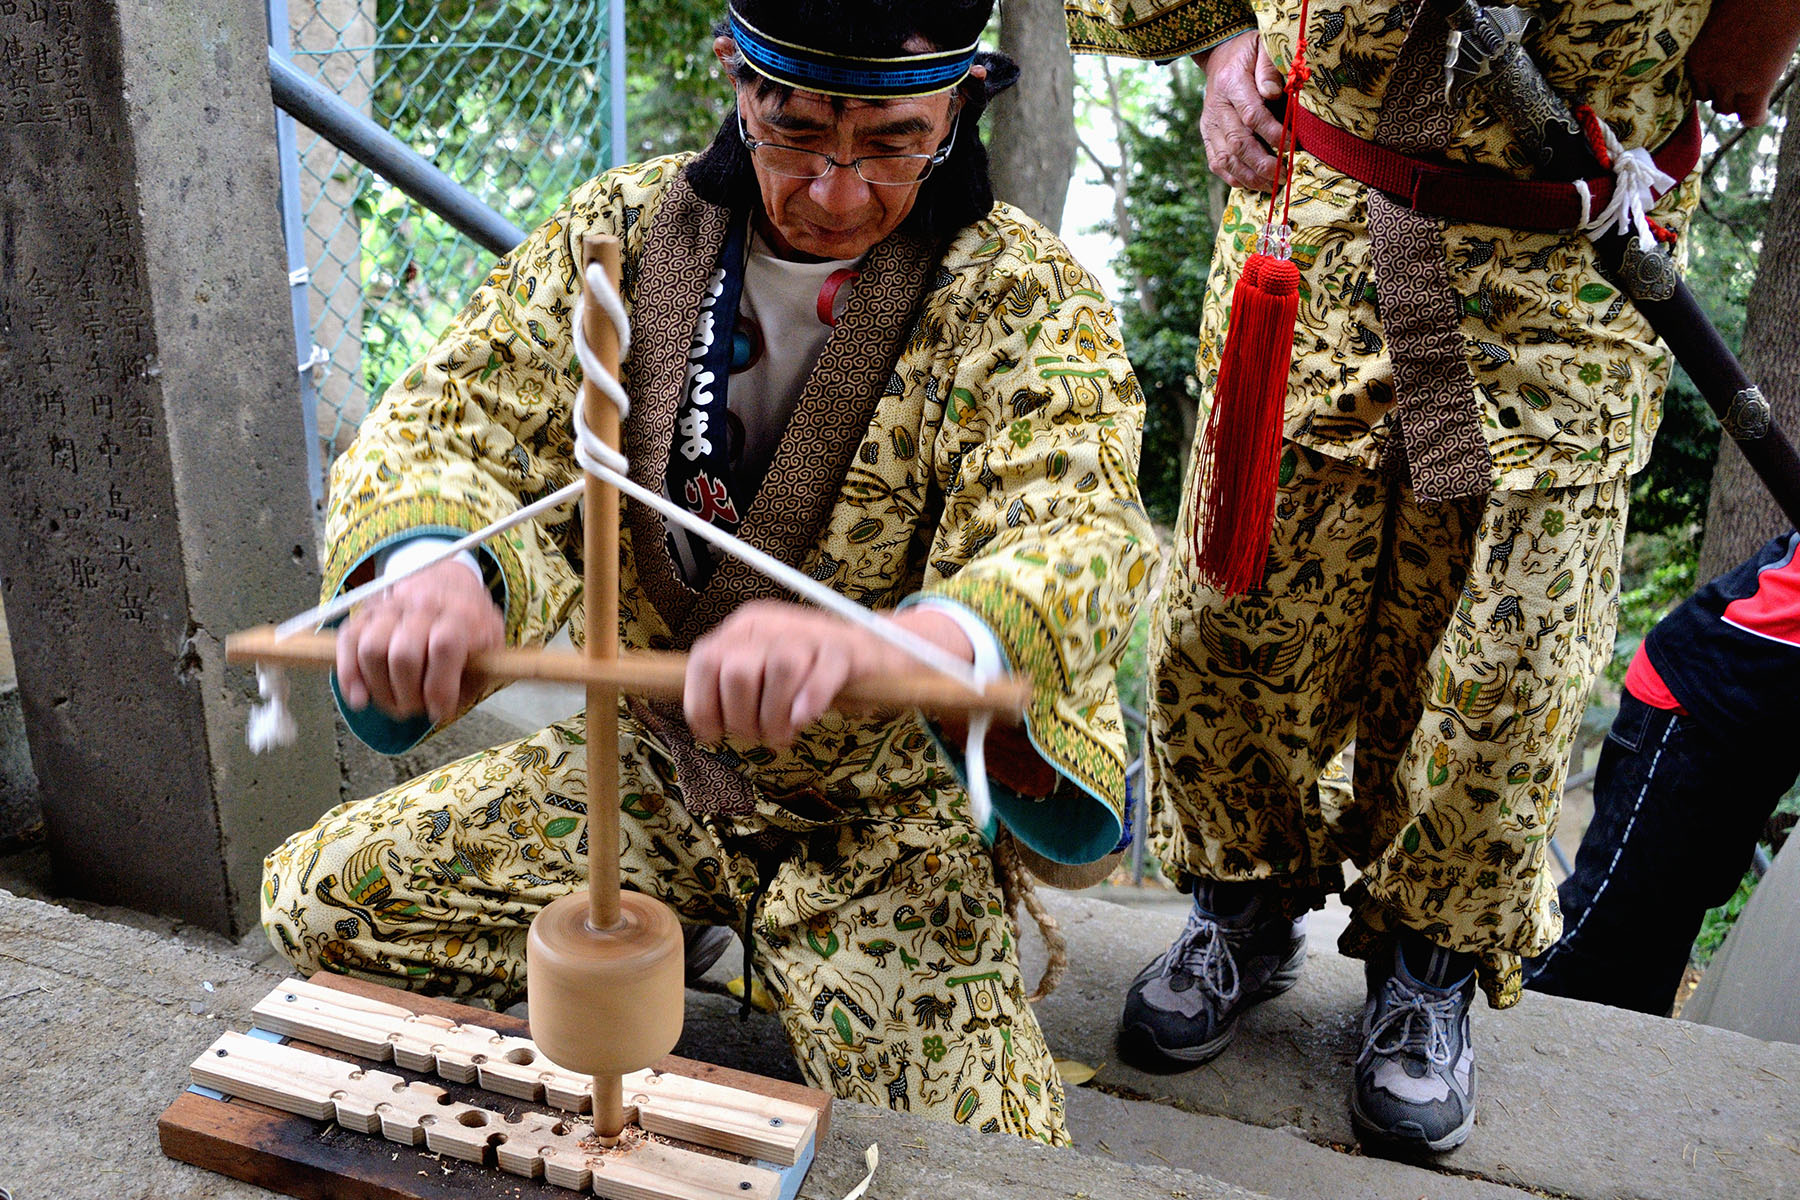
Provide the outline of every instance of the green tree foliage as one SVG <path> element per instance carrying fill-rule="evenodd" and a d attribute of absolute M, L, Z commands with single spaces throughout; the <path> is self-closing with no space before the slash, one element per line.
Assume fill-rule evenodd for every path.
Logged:
<path fill-rule="evenodd" d="M 548 218 L 570 190 L 610 164 L 607 0 L 376 0 L 376 45 L 370 63 L 372 116 L 519 227 L 529 229 Z M 381 181 L 367 176 L 353 203 L 363 239 L 363 374 L 370 393 L 378 392 L 419 357 L 487 269 L 493 256 Z M 711 25 L 724 11 L 723 0 L 634 1 L 627 8 L 629 158 L 639 159 L 704 145 L 723 118 L 729 93 L 711 53 Z"/>
<path fill-rule="evenodd" d="M 573 187 L 608 164 L 607 0 L 376 0 L 376 43 L 367 67 L 372 83 L 370 102 L 373 118 L 519 227 L 528 229 L 545 220 Z M 422 354 L 491 265 L 493 256 L 402 193 L 366 173 L 353 203 L 362 235 L 363 373 L 369 392 L 377 394 Z"/>
<path fill-rule="evenodd" d="M 1198 397 L 1194 368 L 1195 347 L 1217 220 L 1207 197 L 1215 184 L 1206 169 L 1198 132 L 1203 90 L 1201 72 L 1184 60 L 1161 69 L 1165 86 L 1149 100 L 1140 118 L 1127 111 L 1118 113 L 1119 136 L 1130 166 L 1126 189 L 1128 229 L 1118 230 L 1123 246 L 1116 264 L 1123 279 L 1122 322 L 1130 356 L 1146 395 L 1147 412 L 1141 486 L 1147 507 L 1155 519 L 1174 522 Z"/>
<path fill-rule="evenodd" d="M 1731 347 L 1742 342 L 1745 301 L 1754 280 L 1763 224 L 1769 207 L 1779 134 L 1741 128 L 1730 118 L 1712 118 L 1708 132 L 1713 149 L 1702 164 L 1701 205 L 1687 234 L 1687 281 Z M 1676 369 L 1665 399 L 1664 420 L 1650 465 L 1634 484 L 1631 525 L 1641 533 L 1682 533 L 1697 547 L 1720 434 L 1718 423 L 1685 370 Z"/>
<path fill-rule="evenodd" d="M 1614 684 L 1621 682 L 1632 652 L 1657 621 L 1703 582 L 1696 571 L 1710 487 L 1721 436 L 1718 422 L 1686 372 L 1676 366 L 1664 401 L 1663 422 L 1649 466 L 1634 482 L 1623 576 L 1617 654 L 1606 675 Z M 1686 235 L 1687 283 L 1732 348 L 1742 345 L 1746 301 L 1755 276 L 1773 185 L 1780 130 L 1745 130 L 1732 118 L 1711 118 L 1708 129 L 1709 151 L 1700 168 L 1701 203 Z"/>
<path fill-rule="evenodd" d="M 548 216 L 562 197 L 564 183 L 601 165 L 608 149 L 606 120 L 607 0 L 380 0 L 376 6 L 380 36 L 372 104 L 378 118 L 452 177 L 461 180 L 520 225 Z"/>
<path fill-rule="evenodd" d="M 630 19 L 627 30 L 629 70 L 627 114 L 632 158 L 642 159 L 673 152 L 698 149 L 711 140 L 727 112 L 731 92 L 713 54 L 713 24 L 724 16 L 725 0 L 660 0 L 653 4 L 634 3 L 628 6 Z"/>

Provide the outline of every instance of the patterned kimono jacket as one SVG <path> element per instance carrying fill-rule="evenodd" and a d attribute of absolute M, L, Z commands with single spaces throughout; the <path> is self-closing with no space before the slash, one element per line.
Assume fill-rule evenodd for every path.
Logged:
<path fill-rule="evenodd" d="M 1374 470 L 1405 457 L 1418 498 L 1429 501 L 1488 491 L 1584 486 L 1638 471 L 1648 459 L 1669 369 L 1669 357 L 1635 307 L 1599 272 L 1591 243 L 1579 233 L 1536 233 L 1432 219 L 1403 208 L 1302 152 L 1296 158 L 1293 188 L 1294 259 L 1301 272 L 1301 307 L 1287 414 L 1287 437 L 1324 454 Z M 1443 102 L 1443 47 L 1414 47 L 1416 71 L 1407 72 L 1410 4 L 1314 0 L 1310 7 L 1307 57 L 1313 69 L 1302 102 L 1331 125 L 1406 153 L 1523 178 L 1532 174 L 1505 127 L 1474 97 L 1455 110 Z M 1709 11 L 1705 0 L 1574 0 L 1540 7 L 1524 45 L 1560 96 L 1591 105 L 1628 147 L 1657 147 L 1672 135 L 1693 106 L 1682 58 Z M 1300 0 L 1069 0 L 1070 39 L 1077 50 L 1163 60 L 1194 53 L 1256 28 L 1277 65 L 1285 67 L 1295 49 Z M 1265 195 L 1235 190 L 1224 217 L 1200 339 L 1199 374 L 1210 400 L 1231 290 L 1264 219 Z M 1428 285 L 1442 295 L 1446 320 L 1460 325 L 1460 339 L 1432 339 L 1434 319 L 1410 336 L 1397 312 L 1403 292 Z M 1692 181 L 1662 197 L 1650 215 L 1673 232 L 1682 230 L 1698 194 Z"/>
<path fill-rule="evenodd" d="M 1135 484 L 1143 403 L 1105 297 L 1053 234 L 1002 204 L 938 249 L 898 233 L 874 248 L 798 404 L 739 533 L 748 541 L 871 608 L 894 606 L 919 593 L 948 597 L 977 613 L 997 635 L 1012 669 L 1035 684 L 1025 728 L 1058 782 L 1047 798 L 995 787 L 995 810 L 1031 848 L 1058 862 L 1087 862 L 1110 851 L 1120 836 L 1126 756 L 1113 672 L 1157 553 Z M 570 414 L 580 379 L 570 333 L 581 237 L 602 232 L 623 239 L 623 293 L 635 333 L 623 380 L 633 399 L 623 444 L 637 482 L 662 491 L 697 313 L 726 236 L 729 214 L 695 196 L 678 156 L 611 171 L 579 189 L 564 208 L 500 264 L 426 359 L 390 390 L 333 468 L 324 592 L 334 595 L 371 555 L 411 535 L 473 531 L 574 479 Z M 855 813 L 868 797 L 901 795 L 942 779 L 943 766 L 915 716 L 829 713 L 784 751 L 729 741 L 716 751 L 673 746 L 677 759 L 747 779 L 762 812 Z M 628 648 L 684 649 L 747 600 L 786 595 L 736 560 L 725 560 L 697 593 L 676 572 L 658 513 L 627 503 L 622 520 L 621 635 Z M 483 549 L 511 644 L 540 644 L 567 621 L 580 642 L 581 516 L 573 507 L 488 541 Z M 383 729 L 369 712 L 352 718 L 376 747 L 396 751 L 426 732 L 422 723 Z M 665 739 L 687 738 L 677 719 L 656 726 Z"/>

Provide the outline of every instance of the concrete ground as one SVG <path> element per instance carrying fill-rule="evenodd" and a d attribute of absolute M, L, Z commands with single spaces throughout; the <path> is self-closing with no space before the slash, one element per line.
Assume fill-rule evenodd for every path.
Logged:
<path fill-rule="evenodd" d="M 1729 1032 L 1534 995 L 1506 1014 L 1477 1012 L 1475 1031 L 1482 1092 L 1477 1128 L 1463 1149 L 1436 1161 L 1395 1164 L 1356 1150 L 1344 1102 L 1362 988 L 1359 967 L 1316 943 L 1297 989 L 1245 1017 L 1236 1042 L 1215 1064 L 1178 1076 L 1150 1076 L 1113 1062 L 1112 1036 L 1120 994 L 1138 967 L 1179 928 L 1181 913 L 1167 904 L 1133 905 L 1055 893 L 1048 900 L 1071 941 L 1071 972 L 1037 1011 L 1058 1057 L 1098 1069 L 1091 1083 L 1068 1092 L 1074 1150 L 1054 1151 L 841 1102 L 804 1196 L 835 1200 L 860 1177 L 863 1148 L 875 1141 L 883 1153 L 873 1197 L 1231 1197 L 1480 1200 L 1542 1195 L 1593 1200 L 1800 1197 L 1800 1046 L 1763 1043 Z M 73 910 L 0 890 L 0 1007 L 7 1051 L 0 1055 L 0 1184 L 17 1199 L 245 1198 L 269 1193 L 162 1158 L 154 1120 L 183 1084 L 187 1064 L 224 1028 L 244 1028 L 250 1007 L 284 974 L 255 935 L 238 944 L 127 913 Z M 721 985 L 737 970 L 730 952 L 689 996 L 687 1030 L 677 1053 L 779 1077 L 796 1077 L 774 1019 L 760 1013 L 743 1022 Z M 1027 932 L 1027 973 L 1035 971 L 1040 950 Z M 20 879 L 18 860 L 0 860 L 0 870 Z"/>
<path fill-rule="evenodd" d="M 1720 1030 L 1531 994 L 1514 1011 L 1475 1014 L 1481 1113 L 1469 1142 L 1455 1154 L 1412 1164 L 1367 1157 L 1355 1147 L 1345 1102 L 1362 990 L 1360 966 L 1335 954 L 1342 909 L 1312 915 L 1310 959 L 1297 989 L 1245 1017 L 1234 1045 L 1213 1064 L 1178 1076 L 1145 1075 L 1112 1060 L 1119 999 L 1132 976 L 1179 929 L 1186 899 L 1158 887 L 1114 886 L 1046 897 L 1071 943 L 1070 974 L 1036 1010 L 1058 1058 L 1096 1069 L 1091 1082 L 1068 1090 L 1074 1150 L 1058 1151 L 840 1102 L 803 1196 L 834 1200 L 861 1179 L 864 1147 L 882 1148 L 873 1197 L 1094 1198 L 1268 1197 L 1274 1200 L 1492 1200 L 1533 1195 L 1598 1200 L 1800 1197 L 1800 1046 L 1762 1042 Z M 155 1118 L 185 1083 L 187 1064 L 225 1028 L 244 1028 L 250 1007 L 285 974 L 257 933 L 237 944 L 141 914 L 46 902 L 56 890 L 41 848 L 0 856 L 0 1187 L 16 1199 L 248 1198 L 272 1193 L 165 1159 L 156 1145 Z M 774 1019 L 759 1013 L 742 1022 L 723 985 L 739 970 L 735 947 L 688 996 L 687 1029 L 677 1053 L 777 1077 L 797 1077 Z M 562 713 L 571 697 L 549 689 L 512 691 L 489 703 L 468 734 L 479 741 Z M 395 766 L 352 766 L 345 787 L 372 791 Z M 1042 948 L 1031 929 L 1023 937 L 1027 974 L 1035 979 Z"/>

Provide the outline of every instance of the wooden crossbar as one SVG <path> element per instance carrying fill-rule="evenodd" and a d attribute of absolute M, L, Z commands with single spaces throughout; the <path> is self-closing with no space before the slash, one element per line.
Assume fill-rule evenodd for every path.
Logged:
<path fill-rule="evenodd" d="M 466 671 L 474 684 L 535 680 L 599 686 L 618 692 L 652 698 L 679 699 L 682 695 L 687 655 L 667 652 L 623 652 L 615 659 L 594 658 L 577 652 L 534 648 L 497 648 L 474 655 Z M 1009 723 L 1018 723 L 1031 699 L 1031 684 L 1016 677 L 1002 677 L 977 694 L 941 672 L 920 668 L 847 685 L 839 695 L 837 707 L 870 710 L 902 710 L 915 708 L 946 716 L 988 712 Z M 227 636 L 226 659 L 236 662 L 258 661 L 287 667 L 329 669 L 335 665 L 336 640 L 330 633 L 301 633 L 278 639 L 273 626 L 261 626 Z"/>

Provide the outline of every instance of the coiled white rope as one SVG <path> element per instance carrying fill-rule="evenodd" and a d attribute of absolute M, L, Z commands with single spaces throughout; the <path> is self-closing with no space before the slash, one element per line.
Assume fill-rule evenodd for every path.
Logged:
<path fill-rule="evenodd" d="M 572 411 L 577 463 L 618 490 L 818 606 L 901 649 L 925 665 L 953 677 L 973 692 L 980 694 L 999 672 L 980 670 L 889 619 L 866 608 L 636 483 L 628 477 L 629 461 L 588 429 L 579 398 Z M 277 625 L 276 639 L 318 627 L 409 578 L 545 512 L 579 498 L 586 483 L 580 480 L 444 547 L 402 571 L 367 583 Z M 619 383 L 604 367 L 585 339 L 584 318 L 590 293 L 616 329 L 621 360 L 630 348 L 630 324 L 619 294 L 598 263 L 590 263 L 584 275 L 587 286 L 578 298 L 573 327 L 576 353 L 586 380 L 618 408 L 622 422 L 630 410 L 630 399 Z M 286 706 L 287 686 L 284 672 L 278 667 L 258 665 L 258 680 L 262 701 L 252 707 L 246 738 L 253 753 L 294 742 L 298 732 Z M 992 819 L 992 803 L 985 768 L 985 739 L 992 715 L 983 711 L 970 717 L 964 753 L 972 822 L 985 833 Z"/>

